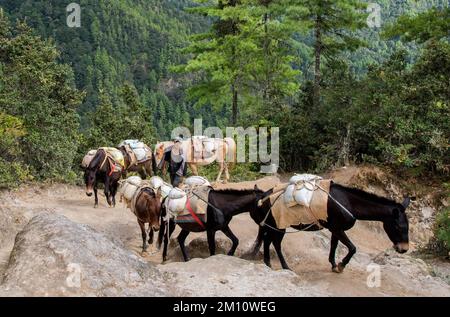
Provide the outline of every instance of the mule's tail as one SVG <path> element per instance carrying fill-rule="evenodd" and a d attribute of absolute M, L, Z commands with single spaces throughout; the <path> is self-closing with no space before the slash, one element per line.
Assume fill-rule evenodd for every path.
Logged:
<path fill-rule="evenodd" d="M 233 138 L 227 137 L 228 138 L 224 138 L 224 140 L 228 146 L 228 151 L 226 151 L 226 155 L 225 160 L 229 167 L 229 168 L 233 168 L 235 166 L 237 158 L 236 142 L 235 141 Z"/>

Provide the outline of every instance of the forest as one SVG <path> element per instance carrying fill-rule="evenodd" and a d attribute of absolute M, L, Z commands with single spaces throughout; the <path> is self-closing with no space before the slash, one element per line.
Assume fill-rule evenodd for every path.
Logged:
<path fill-rule="evenodd" d="M 356 0 L 76 0 L 81 8 L 81 27 L 70 28 L 66 22 L 68 1 L 52 0 L 0 0 L 0 189 L 16 188 L 26 182 L 81 182 L 80 162 L 87 150 L 102 146 L 115 146 L 124 139 L 139 139 L 152 146 L 159 140 L 169 140 L 172 129 L 178 126 L 192 127 L 195 118 L 202 118 L 204 126 L 280 127 L 280 173 L 303 172 L 320 173 L 336 167 L 354 164 L 372 164 L 387 168 L 404 178 L 431 179 L 449 191 L 450 157 L 450 6 L 448 0 L 378 0 L 373 2 Z M 438 217 L 438 236 L 450 245 L 449 208 Z M 259 163 L 249 163 L 237 167 L 233 173 L 240 179 L 259 171 Z M 370 21 L 378 11 L 380 16 Z"/>
<path fill-rule="evenodd" d="M 449 108 L 449 9 L 447 1 L 380 1 L 380 27 L 368 25 L 367 2 L 354 0 L 193 1 L 81 0 L 82 28 L 68 28 L 66 6 L 59 1 L 23 1 L 1 0 L 0 97 L 1 138 L 0 187 L 13 186 L 30 179 L 42 180 L 49 179 L 71 181 L 76 180 L 80 158 L 88 149 L 107 144 L 113 145 L 127 138 L 139 138 L 149 143 L 169 138 L 171 130 L 177 126 L 192 126 L 194 118 L 202 118 L 205 126 L 281 126 L 281 168 L 285 171 L 321 171 L 351 162 L 360 163 L 368 162 L 392 167 L 400 172 L 441 177 L 448 176 L 450 164 L 448 143 L 450 131 Z M 259 166 L 247 166 L 257 171 Z"/>

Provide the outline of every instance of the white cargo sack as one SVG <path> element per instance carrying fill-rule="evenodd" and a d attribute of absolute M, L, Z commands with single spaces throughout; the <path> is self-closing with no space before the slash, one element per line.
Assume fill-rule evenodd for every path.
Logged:
<path fill-rule="evenodd" d="M 173 200 L 180 199 L 187 196 L 187 194 L 182 190 L 178 188 L 174 188 L 169 192 L 169 196 L 168 194 L 169 199 L 175 199 Z"/>
<path fill-rule="evenodd" d="M 154 176 L 150 178 L 149 181 L 150 186 L 154 189 L 157 189 L 161 187 L 164 183 L 163 179 L 161 177 L 157 176 Z"/>
<path fill-rule="evenodd" d="M 120 185 L 119 191 L 123 196 L 126 200 L 131 201 L 139 187 L 141 186 L 142 180 L 139 176 L 132 176 L 128 178 Z"/>
<path fill-rule="evenodd" d="M 216 144 L 215 139 L 211 138 L 209 138 L 203 141 L 204 148 L 204 152 L 209 153 L 213 153 L 216 149 Z"/>
<path fill-rule="evenodd" d="M 141 161 L 145 159 L 146 157 L 146 153 L 147 153 L 144 148 L 134 148 L 136 149 L 132 149 L 136 157 L 137 161 Z"/>
<path fill-rule="evenodd" d="M 164 198 L 168 196 L 170 192 L 173 188 L 172 186 L 165 183 L 160 187 L 161 193 L 162 198 Z"/>
<path fill-rule="evenodd" d="M 173 188 L 169 193 L 168 198 L 166 201 L 166 208 L 171 212 L 175 214 L 177 214 L 183 211 L 185 207 L 187 200 L 187 195 L 185 192 L 178 188 Z"/>
<path fill-rule="evenodd" d="M 131 176 L 127 178 L 126 182 L 138 187 L 141 185 L 142 181 L 141 177 L 137 176 Z"/>
<path fill-rule="evenodd" d="M 211 186 L 211 185 L 207 179 L 203 177 L 199 176 L 189 176 L 184 182 L 185 185 L 189 187 L 194 186 Z"/>
<path fill-rule="evenodd" d="M 97 151 L 98 150 L 90 150 L 84 157 L 82 161 L 81 165 L 83 168 L 87 168 L 94 157 L 96 155 Z"/>
<path fill-rule="evenodd" d="M 284 196 L 284 200 L 285 204 L 289 207 L 299 204 L 299 205 L 309 207 L 315 190 L 316 188 L 315 183 L 322 179 L 320 176 L 309 174 L 295 174 L 289 181 L 290 185 L 286 189 Z"/>

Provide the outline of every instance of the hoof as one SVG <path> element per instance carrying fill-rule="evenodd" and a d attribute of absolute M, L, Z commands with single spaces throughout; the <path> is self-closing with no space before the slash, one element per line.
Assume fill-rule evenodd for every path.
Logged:
<path fill-rule="evenodd" d="M 148 253 L 147 251 L 142 251 L 140 255 L 142 256 L 140 257 L 145 257 L 143 258 L 147 257 Z"/>
<path fill-rule="evenodd" d="M 98 204 L 95 204 L 94 207 L 96 210 L 98 208 Z"/>
<path fill-rule="evenodd" d="M 346 266 L 341 263 L 340 262 L 337 266 L 332 268 L 332 271 L 336 273 L 342 273 L 344 271 L 345 267 Z"/>

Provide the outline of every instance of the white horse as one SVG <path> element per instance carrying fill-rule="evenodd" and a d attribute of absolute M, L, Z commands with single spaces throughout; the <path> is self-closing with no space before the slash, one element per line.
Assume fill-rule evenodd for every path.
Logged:
<path fill-rule="evenodd" d="M 172 146 L 172 151 L 176 151 L 175 155 L 181 155 L 190 168 L 194 175 L 198 175 L 198 170 L 197 166 L 205 166 L 217 161 L 219 165 L 219 172 L 216 181 L 220 181 L 223 173 L 225 174 L 225 182 L 228 182 L 229 178 L 228 163 L 235 163 L 236 159 L 236 144 L 233 138 L 226 138 L 222 139 L 218 138 L 209 138 L 201 136 L 194 136 L 176 144 L 172 141 L 159 142 L 156 144 L 154 154 L 157 166 L 160 166 L 160 163 L 167 149 Z"/>

